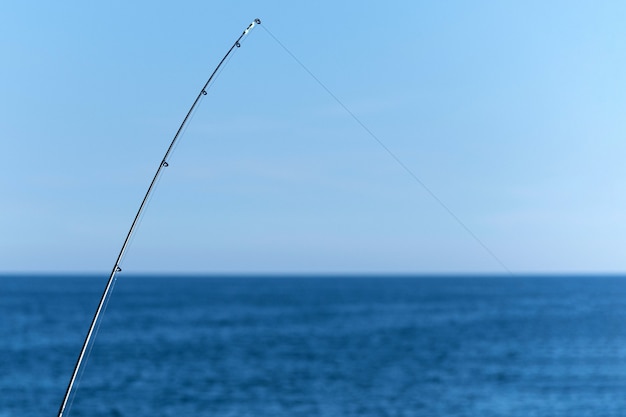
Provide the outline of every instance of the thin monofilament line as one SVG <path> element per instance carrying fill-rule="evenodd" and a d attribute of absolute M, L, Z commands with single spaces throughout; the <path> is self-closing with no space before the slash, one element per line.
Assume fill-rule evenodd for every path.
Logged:
<path fill-rule="evenodd" d="M 411 169 L 374 134 L 346 105 L 317 77 L 269 30 L 266 24 L 261 26 L 277 43 L 286 53 L 294 59 L 303 70 L 307 73 L 336 101 L 386 152 L 393 160 L 437 202 L 439 206 L 443 208 L 488 254 L 510 275 L 514 274 L 477 235 L 437 196 Z"/>

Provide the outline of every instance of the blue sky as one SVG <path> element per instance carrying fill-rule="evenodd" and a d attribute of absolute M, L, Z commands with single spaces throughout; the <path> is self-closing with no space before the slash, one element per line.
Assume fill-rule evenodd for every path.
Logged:
<path fill-rule="evenodd" d="M 626 156 L 626 53 L 624 49 L 626 4 L 616 1 L 588 2 L 399 1 L 338 3 L 323 0 L 318 2 L 98 2 L 6 2 L 0 5 L 0 129 L 4 154 L 0 170 L 0 271 L 109 272 L 151 177 L 178 126 L 202 84 L 241 31 L 256 17 L 461 219 L 466 226 L 513 272 L 622 272 L 626 267 Z M 327 94 L 262 28 L 255 28 L 209 90 L 179 143 L 145 213 L 123 263 L 125 272 L 357 273 L 504 273 L 503 268 Z"/>

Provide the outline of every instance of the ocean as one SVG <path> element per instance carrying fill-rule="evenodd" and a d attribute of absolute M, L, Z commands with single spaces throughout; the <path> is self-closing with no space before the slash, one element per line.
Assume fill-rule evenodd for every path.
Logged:
<path fill-rule="evenodd" d="M 96 416 L 344 417 L 427 416 L 438 417 L 541 416 L 594 417 L 626 416 L 626 278 L 614 276 L 438 277 L 349 276 L 265 277 L 129 276 L 120 273 L 67 416 Z M 0 276 L 0 417 L 55 416 L 107 276 L 31 276 Z"/>

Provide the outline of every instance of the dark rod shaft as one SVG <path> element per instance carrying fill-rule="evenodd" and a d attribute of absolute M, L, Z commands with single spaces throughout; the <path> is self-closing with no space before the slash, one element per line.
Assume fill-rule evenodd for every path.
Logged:
<path fill-rule="evenodd" d="M 199 101 L 202 96 L 206 94 L 206 89 L 217 73 L 219 69 L 234 49 L 240 46 L 240 41 L 256 24 L 260 24 L 260 19 L 255 19 L 236 40 L 214 70 L 198 94 L 176 133 L 165 153 L 143 199 L 125 239 L 112 270 L 84 341 L 58 413 L 58 417 L 62 417 L 64 413 L 73 389 L 76 379 L 101 313 L 103 308 L 106 303 L 115 280 L 116 273 L 121 271 L 120 264 L 132 236 L 147 202 L 160 175 L 163 168 L 167 166 L 167 159 L 180 135 Z"/>

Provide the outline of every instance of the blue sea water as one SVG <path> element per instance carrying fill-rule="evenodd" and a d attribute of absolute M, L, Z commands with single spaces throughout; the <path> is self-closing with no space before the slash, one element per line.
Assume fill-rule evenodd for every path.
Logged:
<path fill-rule="evenodd" d="M 431 416 L 462 417 L 517 416 L 626 416 L 626 279 L 618 277 L 290 277 L 236 277 L 130 276 L 120 275 L 67 416 L 194 416 L 254 417 L 310 416 L 331 417 Z M 80 276 L 4 276 L 0 278 L 0 417 L 55 416 L 106 277 Z"/>

